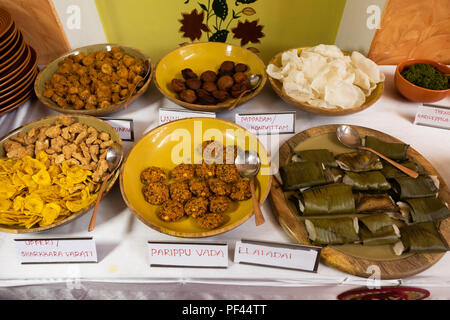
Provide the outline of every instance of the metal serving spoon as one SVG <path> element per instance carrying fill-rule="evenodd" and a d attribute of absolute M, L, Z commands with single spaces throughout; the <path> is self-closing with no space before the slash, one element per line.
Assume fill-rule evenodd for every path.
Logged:
<path fill-rule="evenodd" d="M 358 133 L 355 129 L 350 126 L 346 125 L 342 125 L 337 128 L 336 134 L 339 141 L 346 146 L 350 148 L 354 148 L 369 151 L 373 153 L 382 158 L 406 174 L 413 178 L 417 178 L 419 174 L 416 172 L 392 160 L 378 152 L 370 148 L 362 146 L 362 142 L 360 137 Z"/>
<path fill-rule="evenodd" d="M 99 204 L 103 196 L 105 189 L 107 183 L 110 179 L 116 172 L 116 171 L 120 166 L 122 162 L 124 153 L 123 148 L 120 144 L 115 143 L 108 149 L 105 160 L 107 161 L 110 171 L 110 173 L 104 178 L 98 194 L 95 206 L 91 218 L 88 230 L 90 233 L 94 228 Z"/>
<path fill-rule="evenodd" d="M 251 88 L 243 91 L 236 99 L 232 105 L 228 108 L 228 110 L 232 110 L 237 106 L 241 99 L 244 95 L 249 93 L 257 89 L 258 88 L 262 81 L 262 75 L 258 74 L 251 74 L 249 77 Z"/>
<path fill-rule="evenodd" d="M 235 160 L 235 164 L 240 175 L 244 178 L 249 178 L 249 182 L 252 196 L 252 199 L 255 217 L 255 222 L 257 226 L 266 223 L 262 212 L 260 208 L 260 204 L 256 196 L 255 185 L 255 177 L 258 173 L 260 169 L 261 165 L 261 161 L 259 156 L 257 152 L 247 150 L 239 152 Z"/>

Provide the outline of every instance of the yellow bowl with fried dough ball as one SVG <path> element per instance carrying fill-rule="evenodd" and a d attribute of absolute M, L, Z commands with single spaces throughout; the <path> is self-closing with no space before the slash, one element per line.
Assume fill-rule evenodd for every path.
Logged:
<path fill-rule="evenodd" d="M 41 102 L 48 107 L 54 110 L 62 113 L 77 114 L 83 114 L 97 116 L 103 116 L 125 109 L 147 90 L 153 76 L 154 67 L 150 58 L 144 53 L 138 49 L 132 47 L 115 44 L 96 44 L 79 48 L 71 51 L 63 55 L 51 62 L 44 68 L 40 72 L 37 77 L 34 86 L 34 88 L 36 95 Z M 45 84 L 57 71 L 61 62 L 68 57 L 82 53 L 86 55 L 90 53 L 100 52 L 98 51 L 108 52 L 110 51 L 117 46 L 123 53 L 132 57 L 133 58 L 142 60 L 146 68 L 143 75 L 143 80 L 138 83 L 143 85 L 136 92 L 133 87 L 128 92 L 135 92 L 132 96 L 125 95 L 123 100 L 117 103 L 111 103 L 111 105 L 100 108 L 99 107 L 92 109 L 81 109 L 77 110 L 72 107 L 61 107 L 51 99 L 44 96 Z"/>
<path fill-rule="evenodd" d="M 143 195 L 140 175 L 143 170 L 152 166 L 163 168 L 167 172 L 173 169 L 178 163 L 201 163 L 201 155 L 198 151 L 203 141 L 215 140 L 224 146 L 237 145 L 240 149 L 257 151 L 261 158 L 261 169 L 256 178 L 256 192 L 260 203 L 264 202 L 268 195 L 272 179 L 270 173 L 270 159 L 264 147 L 255 136 L 242 127 L 225 120 L 209 118 L 190 118 L 174 121 L 157 127 L 146 134 L 137 142 L 127 156 L 121 169 L 120 182 L 121 191 L 125 202 L 138 219 L 151 228 L 163 233 L 178 237 L 196 238 L 213 236 L 233 229 L 242 224 L 252 216 L 253 208 L 251 199 L 233 202 L 230 208 L 224 213 L 225 223 L 217 228 L 212 230 L 200 228 L 196 223 L 193 218 L 186 216 L 177 221 L 172 222 L 164 221 L 157 216 L 161 206 L 148 204 Z"/>
<path fill-rule="evenodd" d="M 45 226 L 38 226 L 29 228 L 7 225 L 0 223 L 0 232 L 17 233 L 33 233 L 48 230 L 68 223 L 81 216 L 94 207 L 95 201 L 89 205 L 89 206 L 71 214 L 62 220 L 56 222 Z M 53 125 L 62 115 L 55 115 L 46 117 L 40 119 L 26 124 L 10 132 L 0 139 L 0 158 L 6 158 L 5 148 L 4 147 L 6 142 L 22 133 L 27 133 L 34 128 L 48 124 Z M 122 140 L 116 130 L 103 120 L 89 115 L 70 115 L 76 122 L 87 125 L 88 127 L 92 127 L 100 132 L 104 132 L 109 134 L 112 141 L 122 146 L 123 146 Z M 104 196 L 112 187 L 119 176 L 120 170 L 117 168 L 115 173 L 109 180 L 106 186 Z M 88 227 L 86 224 L 86 230 Z M 98 184 L 99 189 L 100 184 Z"/>
<path fill-rule="evenodd" d="M 239 46 L 217 42 L 201 42 L 185 45 L 175 49 L 164 56 L 157 64 L 155 70 L 155 84 L 161 93 L 169 99 L 182 107 L 193 110 L 202 111 L 224 111 L 232 106 L 236 99 L 232 98 L 220 103 L 213 105 L 204 105 L 185 102 L 179 98 L 177 93 L 172 89 L 171 82 L 174 78 L 184 80 L 182 76 L 181 71 L 186 68 L 192 69 L 199 77 L 205 71 L 210 70 L 217 72 L 222 62 L 227 60 L 248 65 L 249 69 L 245 72 L 247 75 L 254 74 L 260 74 L 262 77 L 262 81 L 257 89 L 243 96 L 240 100 L 237 106 L 241 105 L 253 98 L 261 91 L 265 84 L 267 79 L 264 63 L 256 54 L 249 50 Z"/>

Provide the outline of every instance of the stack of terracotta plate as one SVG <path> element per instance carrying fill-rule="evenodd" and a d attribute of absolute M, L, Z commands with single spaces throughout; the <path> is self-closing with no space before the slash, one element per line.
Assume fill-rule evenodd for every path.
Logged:
<path fill-rule="evenodd" d="M 37 61 L 37 56 L 35 50 L 24 41 L 22 33 L 17 28 L 12 18 L 8 12 L 0 8 L 0 116 L 18 107 L 33 96 L 33 84 L 38 72 Z"/>

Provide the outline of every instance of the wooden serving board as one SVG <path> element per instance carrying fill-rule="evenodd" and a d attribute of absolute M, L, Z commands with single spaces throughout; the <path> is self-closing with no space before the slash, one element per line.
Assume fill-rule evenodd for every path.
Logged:
<path fill-rule="evenodd" d="M 399 257 L 385 258 L 374 255 L 367 259 L 358 254 L 353 255 L 343 246 L 325 246 L 321 252 L 321 261 L 328 265 L 349 274 L 362 277 L 368 277 L 372 275 L 368 268 L 374 265 L 380 267 L 381 279 L 396 279 L 405 278 L 419 273 L 429 268 L 443 257 L 444 253 L 410 254 L 406 254 Z M 311 245 L 305 225 L 298 215 L 289 208 L 287 200 L 281 186 L 277 179 L 273 179 L 269 198 L 279 223 L 286 233 L 297 243 Z M 279 162 L 281 166 L 287 163 L 292 152 L 300 143 L 305 144 L 308 140 L 314 142 L 315 137 L 334 134 L 339 125 L 325 125 L 306 130 L 296 135 L 283 144 L 279 151 Z M 450 203 L 450 193 L 445 182 L 439 174 L 426 159 L 410 146 L 407 152 L 407 157 L 421 164 L 428 174 L 437 176 L 440 182 L 440 190 L 439 195 L 445 202 Z M 375 130 L 358 126 L 352 126 L 363 136 L 368 135 L 376 137 L 388 142 L 403 142 L 395 138 Z M 450 244 L 450 217 L 440 223 L 440 231 L 446 241 Z M 327 148 L 317 143 L 311 148 Z"/>

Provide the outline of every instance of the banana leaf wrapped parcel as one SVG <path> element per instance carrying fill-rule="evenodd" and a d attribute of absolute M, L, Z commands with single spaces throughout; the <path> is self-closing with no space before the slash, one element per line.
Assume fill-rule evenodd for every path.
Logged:
<path fill-rule="evenodd" d="M 439 232 L 434 222 L 424 222 L 410 225 L 400 228 L 401 240 L 394 244 L 393 249 L 396 255 L 400 255 L 405 252 L 424 253 L 444 252 L 448 250 L 448 245 Z"/>
<path fill-rule="evenodd" d="M 336 155 L 336 161 L 340 168 L 346 171 L 359 172 L 371 171 L 376 170 L 380 170 L 384 167 L 378 156 L 377 156 L 371 152 L 363 150 L 359 150 L 357 151 L 349 152 Z"/>
<path fill-rule="evenodd" d="M 383 167 L 381 171 L 382 174 L 388 179 L 392 179 L 394 178 L 407 176 L 406 174 L 389 163 L 385 161 L 382 161 Z M 399 163 L 408 168 L 416 172 L 420 175 L 425 175 L 426 173 L 424 168 L 421 164 L 414 162 L 410 160 L 406 160 L 406 161 L 399 162 Z"/>
<path fill-rule="evenodd" d="M 393 160 L 404 160 L 406 157 L 406 153 L 409 146 L 408 144 L 400 143 L 395 143 L 383 141 L 375 137 L 371 136 L 366 136 L 364 140 L 364 145 L 369 148 L 373 149 Z"/>
<path fill-rule="evenodd" d="M 310 161 L 306 161 L 304 162 L 292 162 L 286 165 L 279 168 L 279 172 L 283 183 L 283 190 L 288 191 L 297 190 L 302 188 L 309 187 L 326 184 L 332 182 L 326 172 L 322 164 L 316 162 Z"/>
<path fill-rule="evenodd" d="M 359 230 L 358 222 L 357 218 L 343 217 L 341 218 L 329 218 L 307 219 L 305 220 L 305 224 L 309 238 L 313 243 L 321 245 L 337 245 L 358 242 L 360 239 L 358 234 Z"/>
<path fill-rule="evenodd" d="M 354 194 L 355 200 L 355 208 L 357 213 L 366 213 L 389 212 L 399 212 L 399 207 L 395 203 L 391 196 L 386 193 L 369 193 L 359 192 Z"/>
<path fill-rule="evenodd" d="M 438 193 L 439 189 L 439 181 L 436 179 L 434 179 L 430 176 L 421 176 L 414 178 L 407 176 L 402 177 L 398 177 L 389 181 L 393 182 L 392 183 L 392 189 L 399 199 L 425 198 L 426 197 L 436 197 Z"/>
<path fill-rule="evenodd" d="M 389 183 L 383 175 L 378 171 L 372 171 L 357 173 L 348 171 L 345 175 L 342 181 L 343 183 L 351 186 L 353 190 L 358 191 L 364 191 L 381 192 L 389 190 L 391 187 Z"/>
<path fill-rule="evenodd" d="M 417 223 L 442 220 L 450 216 L 450 211 L 447 206 L 440 198 L 432 197 L 426 197 L 424 198 L 420 198 L 408 199 L 398 202 L 401 211 L 404 216 L 408 216 L 413 223 Z"/>
<path fill-rule="evenodd" d="M 323 164 L 328 167 L 337 167 L 336 161 L 332 152 L 327 149 L 312 149 L 308 150 L 295 151 L 291 161 L 298 162 L 311 161 Z"/>
<path fill-rule="evenodd" d="M 397 242 L 400 236 L 400 230 L 389 215 L 384 213 L 382 214 L 375 214 L 363 217 L 358 218 L 360 222 L 360 235 L 363 245 L 379 245 L 392 244 Z"/>
<path fill-rule="evenodd" d="M 325 215 L 333 215 L 355 213 L 355 199 L 352 192 L 351 186 L 340 184 L 330 184 L 325 186 L 315 187 L 302 191 L 299 196 L 299 206 L 300 210 L 304 216 Z"/>

